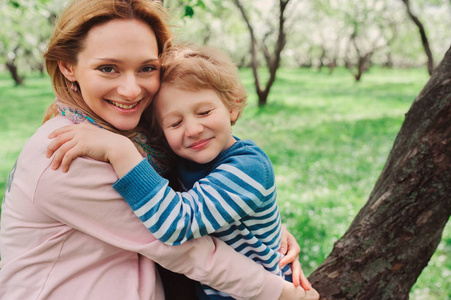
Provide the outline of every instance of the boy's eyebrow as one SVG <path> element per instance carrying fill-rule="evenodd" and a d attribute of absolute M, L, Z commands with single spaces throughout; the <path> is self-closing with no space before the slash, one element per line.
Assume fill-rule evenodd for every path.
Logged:
<path fill-rule="evenodd" d="M 172 111 L 168 113 L 163 116 L 160 116 L 161 121 L 163 121 L 167 118 L 172 116 L 173 117 L 177 115 L 175 112 Z"/>

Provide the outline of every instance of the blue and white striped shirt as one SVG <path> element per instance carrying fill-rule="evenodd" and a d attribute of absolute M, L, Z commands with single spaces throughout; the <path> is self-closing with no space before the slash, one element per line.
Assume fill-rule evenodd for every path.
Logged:
<path fill-rule="evenodd" d="M 169 245 L 178 245 L 188 240 L 210 234 L 222 240 L 239 252 L 265 267 L 268 271 L 290 279 L 291 269 L 287 265 L 282 271 L 277 264 L 282 256 L 279 252 L 281 237 L 281 220 L 276 198 L 275 178 L 273 168 L 267 155 L 250 140 L 238 140 L 232 146 L 222 152 L 210 163 L 201 165 L 183 159 L 178 166 L 180 181 L 185 192 L 177 192 L 168 186 L 168 181 L 157 174 L 148 163 L 144 160 L 113 186 L 129 204 L 137 215 L 156 238 Z M 202 286 L 204 294 L 208 295 L 207 299 L 219 299 L 230 298 L 225 294 L 214 290 L 206 286 Z"/>

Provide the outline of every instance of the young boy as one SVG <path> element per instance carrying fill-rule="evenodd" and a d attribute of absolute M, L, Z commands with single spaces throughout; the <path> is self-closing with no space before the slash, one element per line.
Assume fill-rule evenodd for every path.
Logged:
<path fill-rule="evenodd" d="M 113 186 L 129 204 L 137 215 L 156 238 L 170 245 L 178 245 L 195 238 L 210 234 L 219 238 L 239 252 L 249 257 L 270 271 L 292 281 L 290 266 L 279 268 L 281 232 L 281 221 L 277 203 L 274 171 L 270 161 L 264 152 L 251 141 L 238 139 L 231 134 L 231 127 L 237 120 L 246 105 L 246 91 L 240 80 L 236 67 L 228 57 L 217 50 L 184 46 L 175 46 L 165 52 L 161 59 L 161 86 L 149 110 L 171 149 L 177 156 L 177 173 L 180 186 L 186 192 L 175 192 L 168 184 L 136 150 L 127 139 L 108 133 L 109 138 L 101 141 L 97 132 L 91 144 L 78 152 L 73 148 L 71 156 L 86 155 L 111 162 L 120 179 Z M 197 289 L 199 299 L 232 299 L 230 296 L 203 285 Z M 310 290 L 310 285 L 302 273 L 298 279 L 304 289 Z M 62 165 L 68 165 L 67 159 Z"/>

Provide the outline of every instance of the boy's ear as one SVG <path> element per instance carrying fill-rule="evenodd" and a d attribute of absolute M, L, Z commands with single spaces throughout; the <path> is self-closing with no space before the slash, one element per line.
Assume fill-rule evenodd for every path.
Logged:
<path fill-rule="evenodd" d="M 58 61 L 58 66 L 62 74 L 71 82 L 76 81 L 76 79 L 73 65 L 63 61 Z"/>
<path fill-rule="evenodd" d="M 237 119 L 239 114 L 239 112 L 238 111 L 231 109 L 230 112 L 230 119 L 233 124 Z"/>

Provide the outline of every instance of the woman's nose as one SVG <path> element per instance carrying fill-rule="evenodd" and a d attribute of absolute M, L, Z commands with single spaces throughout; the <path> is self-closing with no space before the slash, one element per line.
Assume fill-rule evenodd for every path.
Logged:
<path fill-rule="evenodd" d="M 131 101 L 135 100 L 140 96 L 142 89 L 135 75 L 130 74 L 123 77 L 121 82 L 117 90 L 117 91 L 119 95 L 127 100 Z"/>

